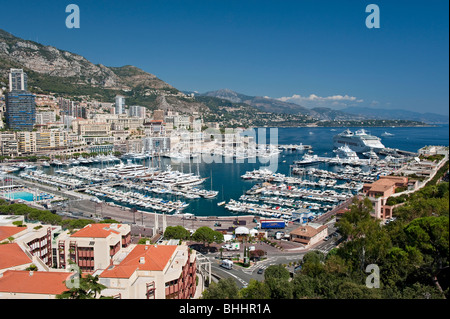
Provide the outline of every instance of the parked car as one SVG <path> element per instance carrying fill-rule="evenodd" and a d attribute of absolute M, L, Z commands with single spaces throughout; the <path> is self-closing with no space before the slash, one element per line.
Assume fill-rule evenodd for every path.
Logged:
<path fill-rule="evenodd" d="M 328 241 L 330 238 L 330 236 L 326 236 L 324 239 L 324 241 Z"/>

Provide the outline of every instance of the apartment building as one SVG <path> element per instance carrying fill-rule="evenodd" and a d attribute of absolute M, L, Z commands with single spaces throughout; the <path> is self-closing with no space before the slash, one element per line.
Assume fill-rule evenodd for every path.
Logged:
<path fill-rule="evenodd" d="M 40 112 L 36 113 L 36 125 L 41 125 L 49 123 L 53 123 L 56 122 L 56 113 L 52 111 L 47 111 L 49 112 Z"/>
<path fill-rule="evenodd" d="M 53 226 L 38 224 L 25 224 L 21 227 L 13 225 L 0 226 L 0 242 L 7 240 L 19 245 L 27 254 L 34 263 L 46 268 L 52 266 L 51 234 L 54 229 Z"/>
<path fill-rule="evenodd" d="M 16 136 L 14 132 L 8 131 L 2 131 L 4 132 L 0 132 L 0 155 L 7 156 L 17 156 L 18 154 L 18 141 L 16 140 Z"/>
<path fill-rule="evenodd" d="M 81 271 L 85 273 L 92 273 L 97 270 L 102 269 L 106 269 L 111 263 L 112 258 L 123 248 L 126 248 L 131 242 L 131 229 L 129 225 L 125 224 L 90 224 L 72 234 L 65 232 L 60 234 L 55 240 L 57 244 L 56 251 L 57 268 L 68 268 L 69 262 L 73 262 L 79 266 Z"/>
<path fill-rule="evenodd" d="M 115 296 L 119 295 L 124 299 L 186 299 L 194 297 L 196 290 L 196 253 L 185 245 L 154 245 L 147 244 L 143 245 L 135 245 L 125 252 L 115 258 L 110 266 L 100 274 L 100 278 L 99 282 L 109 287 L 102 292 L 103 295 Z"/>
<path fill-rule="evenodd" d="M 372 214 L 375 218 L 384 220 L 392 217 L 392 213 L 393 207 L 386 204 L 387 200 L 390 196 L 394 194 L 399 187 L 406 188 L 408 187 L 408 177 L 398 176 L 381 176 L 380 179 L 372 183 L 364 184 L 362 191 L 365 196 L 371 200 L 374 209 Z"/>
<path fill-rule="evenodd" d="M 79 135 L 84 137 L 89 136 L 109 136 L 111 131 L 109 123 L 105 122 L 98 122 L 94 120 L 89 120 L 77 119 L 72 121 L 72 130 Z"/>

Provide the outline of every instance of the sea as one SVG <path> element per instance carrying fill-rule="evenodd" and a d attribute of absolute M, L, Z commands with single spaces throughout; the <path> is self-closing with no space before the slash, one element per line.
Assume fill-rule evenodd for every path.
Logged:
<path fill-rule="evenodd" d="M 290 169 L 293 162 L 302 158 L 306 151 L 284 151 L 276 157 L 268 159 L 250 159 L 226 162 L 223 160 L 206 163 L 201 161 L 197 163 L 193 160 L 189 163 L 177 163 L 167 158 L 161 158 L 161 167 L 165 169 L 170 164 L 173 170 L 195 173 L 207 178 L 200 187 L 219 191 L 217 197 L 210 199 L 201 198 L 197 199 L 175 198 L 171 195 L 163 196 L 155 193 L 155 197 L 164 197 L 171 200 L 178 199 L 188 202 L 189 206 L 182 213 L 190 213 L 199 216 L 231 216 L 236 214 L 217 204 L 223 201 L 227 202 L 231 199 L 237 200 L 258 182 L 241 179 L 241 175 L 249 171 L 266 167 L 270 167 L 275 172 L 290 176 Z M 425 127 L 348 127 L 353 131 L 363 128 L 372 135 L 378 136 L 386 147 L 395 148 L 406 151 L 417 152 L 421 148 L 428 145 L 436 145 L 449 146 L 449 125 L 444 125 Z M 266 143 L 275 142 L 279 144 L 296 144 L 311 145 L 313 153 L 321 156 L 334 157 L 333 148 L 333 136 L 345 130 L 347 128 L 335 127 L 291 127 L 289 128 L 264 128 L 254 129 L 251 133 L 260 141 L 265 139 Z M 328 164 L 322 163 L 314 167 L 333 170 Z M 381 135 L 386 132 L 394 135 L 387 137 Z M 144 166 L 150 164 L 143 162 Z"/>

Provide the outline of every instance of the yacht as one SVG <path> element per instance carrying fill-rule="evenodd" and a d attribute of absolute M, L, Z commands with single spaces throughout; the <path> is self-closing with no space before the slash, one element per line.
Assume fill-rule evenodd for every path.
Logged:
<path fill-rule="evenodd" d="M 388 132 L 384 132 L 384 133 L 380 135 L 387 137 L 394 136 L 394 134 Z"/>
<path fill-rule="evenodd" d="M 319 163 L 323 161 L 324 160 L 319 159 L 317 155 L 313 155 L 305 154 L 302 159 L 303 160 L 298 161 L 294 161 L 294 164 L 299 166 L 314 165 Z"/>
<path fill-rule="evenodd" d="M 368 134 L 364 129 L 357 130 L 356 132 L 353 132 L 348 129 L 343 132 L 338 134 L 333 137 L 334 147 L 338 148 L 342 146 L 346 145 L 356 152 L 359 153 L 368 152 L 371 148 L 376 154 L 386 147 L 381 143 L 381 138 Z"/>
<path fill-rule="evenodd" d="M 361 153 L 368 158 L 374 160 L 380 159 L 379 158 L 378 156 L 372 149 L 369 151 Z"/>
<path fill-rule="evenodd" d="M 347 145 L 343 145 L 345 146 L 341 146 L 334 150 L 332 151 L 335 152 L 339 158 L 351 159 L 358 160 L 359 158 L 355 151 L 354 151 Z"/>

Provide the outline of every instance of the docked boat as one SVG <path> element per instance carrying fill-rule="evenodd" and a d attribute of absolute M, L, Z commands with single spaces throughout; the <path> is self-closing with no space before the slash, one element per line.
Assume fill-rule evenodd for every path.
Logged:
<path fill-rule="evenodd" d="M 322 161 L 317 155 L 313 155 L 305 154 L 300 161 L 294 161 L 294 164 L 300 166 L 314 165 L 317 164 L 321 163 Z"/>
<path fill-rule="evenodd" d="M 341 146 L 334 150 L 333 150 L 339 158 L 341 158 L 353 160 L 359 160 L 359 158 L 355 151 L 354 151 L 347 145 L 343 145 L 345 146 Z"/>
<path fill-rule="evenodd" d="M 348 129 L 343 132 L 338 134 L 333 137 L 334 147 L 338 148 L 342 146 L 347 145 L 354 151 L 358 153 L 362 153 L 370 150 L 371 149 L 377 153 L 384 149 L 385 147 L 381 142 L 380 138 L 369 134 L 363 129 L 358 130 L 355 132 L 353 132 Z"/>

